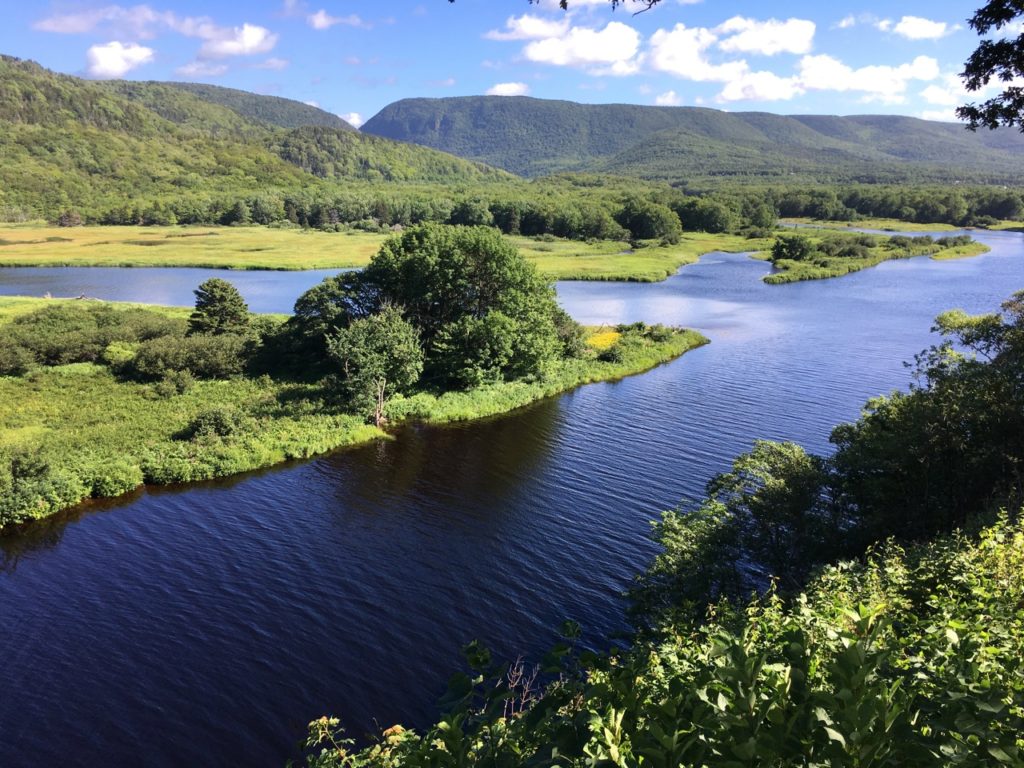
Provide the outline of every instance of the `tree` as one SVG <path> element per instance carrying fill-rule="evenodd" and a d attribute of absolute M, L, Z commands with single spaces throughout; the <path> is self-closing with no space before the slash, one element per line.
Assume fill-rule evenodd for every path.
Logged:
<path fill-rule="evenodd" d="M 218 278 L 211 278 L 201 284 L 194 292 L 196 297 L 195 310 L 189 318 L 189 334 L 205 333 L 210 334 L 243 333 L 249 328 L 250 317 L 247 305 L 238 290 L 228 281 Z"/>
<path fill-rule="evenodd" d="M 355 320 L 346 328 L 340 330 L 327 341 L 330 354 L 340 364 L 342 387 L 356 408 L 370 411 L 378 428 L 385 422 L 384 411 L 387 401 L 393 394 L 407 390 L 417 382 L 422 372 L 424 359 L 417 331 L 394 305 L 386 305 L 376 314 Z"/>
<path fill-rule="evenodd" d="M 554 322 L 557 307 L 552 286 L 497 230 L 489 227 L 464 227 L 427 224 L 411 228 L 385 242 L 365 270 L 362 277 L 383 300 L 402 306 L 409 320 L 420 331 L 426 351 L 426 375 L 441 383 L 465 386 L 477 381 L 498 378 L 516 378 L 539 372 L 546 361 L 558 354 L 559 344 Z"/>
<path fill-rule="evenodd" d="M 961 74 L 969 91 L 976 92 L 987 86 L 993 78 L 1002 83 L 1010 83 L 1024 77 L 1024 32 L 1015 36 L 983 40 L 969 57 Z M 956 108 L 957 116 L 966 121 L 970 131 L 982 127 L 993 129 L 1002 126 L 1017 126 L 1024 132 L 1024 87 L 1008 84 L 1000 94 L 979 104 L 972 103 Z M 991 31 L 999 32 L 1007 28 L 1024 13 L 1024 5 L 1018 0 L 990 0 L 969 19 L 969 25 L 980 35 L 988 35 Z"/>
<path fill-rule="evenodd" d="M 814 250 L 812 243 L 807 237 L 800 235 L 778 236 L 772 247 L 772 262 L 782 259 L 798 261 L 804 260 L 812 254 Z"/>

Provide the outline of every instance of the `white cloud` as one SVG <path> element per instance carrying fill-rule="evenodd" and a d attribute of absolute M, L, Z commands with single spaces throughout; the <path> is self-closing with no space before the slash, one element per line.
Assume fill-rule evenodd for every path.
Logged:
<path fill-rule="evenodd" d="M 875 26 L 880 30 L 884 32 L 887 32 L 891 30 L 893 26 L 892 20 L 888 19 L 882 19 L 875 22 Z"/>
<path fill-rule="evenodd" d="M 253 66 L 259 69 L 278 70 L 282 70 L 288 67 L 289 61 L 285 59 L 273 57 Z"/>
<path fill-rule="evenodd" d="M 681 98 L 674 90 L 670 90 L 656 96 L 655 100 L 655 104 L 659 106 L 679 106 L 682 102 Z"/>
<path fill-rule="evenodd" d="M 957 118 L 953 109 L 946 110 L 924 110 L 919 115 L 920 119 L 946 122 L 959 122 L 959 119 Z"/>
<path fill-rule="evenodd" d="M 217 58 L 239 55 L 249 55 L 268 52 L 276 45 L 278 36 L 264 27 L 246 23 L 239 27 L 221 27 L 208 17 L 180 17 L 170 11 L 157 11 L 147 5 L 138 5 L 127 8 L 116 4 L 97 9 L 70 14 L 55 14 L 34 24 L 34 28 L 43 31 L 65 34 L 81 34 L 93 32 L 99 28 L 132 30 L 136 37 L 144 39 L 153 37 L 158 29 L 168 29 L 185 36 L 204 40 L 198 55 L 198 59 Z"/>
<path fill-rule="evenodd" d="M 219 28 L 207 35 L 202 34 L 198 35 L 206 40 L 200 49 L 199 55 L 203 58 L 220 58 L 232 56 L 259 54 L 269 52 L 276 44 L 279 36 L 262 27 L 246 23 L 241 26 L 228 29 Z"/>
<path fill-rule="evenodd" d="M 359 15 L 353 14 L 342 17 L 331 16 L 326 10 L 321 9 L 307 16 L 307 22 L 314 30 L 325 30 L 339 24 L 349 26 L 361 28 L 368 28 L 369 25 L 364 22 Z"/>
<path fill-rule="evenodd" d="M 529 85 L 520 82 L 497 83 L 486 91 L 486 95 L 505 96 L 520 96 L 529 94 Z"/>
<path fill-rule="evenodd" d="M 804 56 L 800 62 L 799 83 L 806 90 L 857 91 L 864 93 L 866 101 L 903 102 L 908 84 L 910 80 L 931 81 L 939 76 L 939 64 L 933 57 L 919 56 L 911 62 L 897 66 L 875 65 L 855 69 L 828 55 Z"/>
<path fill-rule="evenodd" d="M 315 100 L 309 100 L 302 102 L 307 105 L 315 108 L 319 108 L 320 106 L 319 102 Z"/>
<path fill-rule="evenodd" d="M 225 74 L 229 68 L 224 64 L 216 64 L 206 61 L 196 60 L 175 69 L 177 74 L 186 77 L 216 77 Z"/>
<path fill-rule="evenodd" d="M 771 101 L 788 100 L 805 93 L 804 89 L 797 78 L 789 77 L 781 77 L 772 72 L 764 71 L 750 72 L 735 80 L 729 81 L 718 96 L 719 101 L 739 101 L 743 100 L 758 101 Z"/>
<path fill-rule="evenodd" d="M 601 30 L 584 27 L 571 27 L 564 35 L 536 40 L 528 44 L 523 51 L 524 57 L 533 62 L 562 66 L 572 66 L 588 68 L 593 74 L 609 74 L 622 75 L 635 73 L 639 68 L 638 54 L 640 45 L 640 34 L 633 28 L 620 22 L 610 22 Z"/>
<path fill-rule="evenodd" d="M 133 43 L 123 43 L 116 40 L 105 44 L 91 46 L 87 52 L 87 71 L 91 76 L 99 78 L 120 78 L 130 71 L 151 61 L 154 56 L 154 51 L 150 48 Z"/>
<path fill-rule="evenodd" d="M 139 5 L 128 8 L 116 5 L 112 5 L 73 13 L 56 13 L 33 24 L 33 28 L 40 31 L 62 34 L 83 34 L 91 32 L 101 25 L 113 26 L 129 32 L 134 36 L 144 38 L 152 37 L 152 26 L 159 23 L 166 23 L 173 14 L 158 12 L 145 5 Z"/>
<path fill-rule="evenodd" d="M 726 21 L 713 31 L 726 37 L 718 44 L 720 49 L 727 52 L 741 52 L 768 55 L 783 53 L 804 54 L 811 50 L 816 27 L 815 23 L 808 20 L 793 18 L 782 21 L 775 19 L 761 21 L 736 15 Z"/>
<path fill-rule="evenodd" d="M 856 25 L 857 21 L 856 17 L 851 14 L 846 16 L 838 22 L 835 26 L 840 29 L 846 29 L 854 27 Z"/>
<path fill-rule="evenodd" d="M 711 30 L 704 28 L 689 28 L 679 22 L 671 31 L 660 29 L 651 36 L 649 62 L 653 69 L 683 78 L 700 82 L 705 81 L 727 82 L 738 79 L 749 71 L 746 61 L 739 60 L 717 65 L 710 62 L 706 55 L 709 48 L 717 42 L 718 38 Z"/>
<path fill-rule="evenodd" d="M 348 112 L 350 113 L 340 114 L 338 116 L 354 127 L 358 129 L 365 121 L 359 112 Z"/>
<path fill-rule="evenodd" d="M 937 39 L 947 35 L 960 28 L 956 26 L 952 26 L 946 23 L 915 16 L 904 16 L 892 28 L 893 32 L 908 39 L 914 40 L 931 39 Z"/>
<path fill-rule="evenodd" d="M 528 14 L 517 17 L 509 17 L 506 21 L 506 30 L 491 30 L 484 35 L 485 39 L 496 40 L 530 40 L 559 37 L 565 34 L 569 28 L 568 18 L 561 18 L 556 20 L 548 19 Z"/>

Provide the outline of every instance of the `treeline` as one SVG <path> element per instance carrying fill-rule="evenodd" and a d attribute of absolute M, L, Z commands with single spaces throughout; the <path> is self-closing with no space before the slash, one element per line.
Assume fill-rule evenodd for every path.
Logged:
<path fill-rule="evenodd" d="M 888 218 L 917 223 L 940 223 L 958 226 L 990 226 L 1001 220 L 1016 220 L 1024 217 L 1024 193 L 1015 189 L 995 187 L 873 186 L 855 186 L 830 188 L 777 190 L 767 191 L 771 203 L 782 217 L 804 217 L 836 221 L 855 221 L 865 217 Z"/>
<path fill-rule="evenodd" d="M 974 317 L 954 310 L 936 319 L 945 341 L 919 355 L 911 390 L 872 400 L 858 422 L 835 428 L 833 456 L 816 456 L 791 443 L 761 442 L 710 483 L 703 502 L 665 514 L 655 530 L 663 551 L 630 592 L 637 633 L 630 648 L 602 655 L 577 651 L 578 627 L 565 626 L 562 641 L 535 667 L 499 663 L 477 644 L 466 648 L 471 674 L 452 677 L 441 720 L 419 732 L 391 726 L 369 747 L 357 749 L 336 719 L 324 717 L 309 724 L 309 766 L 637 765 L 673 766 L 802 765 L 1021 765 L 1024 757 L 1024 528 L 998 509 L 1018 510 L 1024 497 L 1024 291 L 1004 303 L 1001 313 Z"/>
<path fill-rule="evenodd" d="M 447 186 L 417 185 L 394 187 L 355 186 L 341 193 L 324 190 L 268 191 L 241 197 L 191 196 L 120 205 L 99 211 L 62 210 L 54 219 L 55 223 L 121 225 L 247 225 L 294 226 L 327 230 L 355 229 L 376 232 L 426 223 L 496 227 L 505 234 L 589 240 L 657 240 L 676 243 L 683 231 L 726 232 L 763 236 L 775 226 L 777 215 L 773 203 L 762 194 L 739 191 L 694 197 L 664 185 L 596 177 L 561 177 L 544 181 L 478 185 L 470 189 Z"/>

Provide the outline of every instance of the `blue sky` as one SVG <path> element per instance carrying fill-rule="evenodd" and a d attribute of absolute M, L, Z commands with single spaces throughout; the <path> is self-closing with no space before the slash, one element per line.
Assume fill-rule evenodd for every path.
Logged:
<path fill-rule="evenodd" d="M 298 99 L 360 122 L 397 98 L 492 93 L 602 103 L 699 105 L 736 111 L 758 110 L 789 114 L 894 113 L 949 120 L 954 106 L 965 100 L 957 75 L 978 39 L 965 23 L 979 2 L 846 0 L 766 3 L 736 0 L 665 0 L 649 11 L 634 15 L 628 5 L 613 12 L 607 0 L 571 0 L 568 14 L 557 8 L 557 0 L 458 0 L 453 5 L 444 0 L 270 0 L 263 2 L 160 0 L 140 4 L 63 0 L 51 3 L 5 0 L 0 52 L 36 60 L 50 69 L 84 77 L 200 81 Z"/>

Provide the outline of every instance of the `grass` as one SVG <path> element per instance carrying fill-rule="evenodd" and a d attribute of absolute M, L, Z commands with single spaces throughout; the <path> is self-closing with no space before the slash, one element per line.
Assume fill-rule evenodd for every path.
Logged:
<path fill-rule="evenodd" d="M 365 266 L 384 240 L 384 235 L 365 233 L 331 233 L 309 230 L 262 227 L 174 227 L 98 226 L 67 228 L 0 224 L 0 266 L 17 267 L 97 266 L 110 267 L 176 267 L 291 270 L 340 268 Z"/>
<path fill-rule="evenodd" d="M 894 249 L 887 247 L 888 238 L 878 235 L 878 246 L 869 249 L 866 257 L 825 256 L 801 261 L 782 259 L 772 263 L 776 270 L 763 278 L 765 283 L 776 285 L 803 281 L 835 278 L 876 266 L 884 261 L 927 256 L 940 261 L 967 258 L 983 254 L 991 250 L 987 245 L 974 241 L 964 245 L 945 247 L 938 244 L 913 246 Z M 768 260 L 771 254 L 758 252 L 753 258 Z M 823 240 L 812 235 L 808 237 L 812 242 Z"/>
<path fill-rule="evenodd" d="M 565 392 L 585 384 L 603 381 L 612 381 L 640 373 L 676 358 L 688 351 L 708 343 L 708 339 L 696 331 L 675 329 L 667 340 L 659 342 L 646 338 L 641 339 L 624 337 L 617 342 L 622 345 L 623 353 L 620 360 L 612 362 L 593 357 L 560 361 L 539 380 L 507 382 L 490 385 L 463 392 L 449 392 L 439 395 L 421 393 L 393 400 L 387 410 L 389 418 L 398 422 L 412 420 L 425 423 L 438 424 L 472 420 L 506 413 L 541 399 Z"/>
<path fill-rule="evenodd" d="M 819 228 L 840 229 L 871 229 L 889 232 L 943 232 L 963 229 L 954 225 L 939 223 L 917 223 L 888 218 L 866 218 L 855 221 L 830 221 L 814 219 L 806 217 L 788 218 L 781 223 Z"/>
<path fill-rule="evenodd" d="M 974 257 L 988 252 L 992 249 L 988 246 L 978 242 L 973 242 L 967 245 L 953 247 L 940 250 L 930 256 L 931 259 L 939 261 Z"/>
<path fill-rule="evenodd" d="M 713 251 L 736 252 L 757 251 L 771 246 L 770 239 L 748 239 L 739 235 L 696 233 L 684 233 L 680 244 L 663 246 L 653 242 L 637 249 L 631 249 L 627 242 L 600 241 L 593 244 L 566 240 L 544 241 L 523 237 L 512 237 L 513 241 L 525 256 L 545 274 L 558 280 L 614 280 L 648 282 L 657 282 L 674 274 L 682 266 L 694 263 L 703 255 Z"/>
<path fill-rule="evenodd" d="M 167 388 L 164 381 L 152 384 L 118 379 L 105 364 L 75 363 L 61 366 L 37 367 L 22 376 L 0 376 L 0 528 L 48 516 L 90 498 L 115 497 L 145 484 L 193 482 L 240 473 L 385 437 L 385 432 L 367 424 L 364 417 L 345 412 L 320 385 L 278 381 L 267 377 L 195 382 L 182 393 Z M 693 331 L 673 330 L 656 340 L 636 331 L 620 334 L 603 329 L 589 329 L 590 338 L 606 350 L 618 346 L 615 363 L 599 358 L 596 349 L 585 358 L 555 362 L 544 376 L 532 380 L 492 384 L 467 391 L 438 395 L 423 393 L 391 401 L 387 414 L 394 424 L 412 420 L 430 423 L 444 423 L 498 415 L 589 382 L 610 380 L 645 371 L 708 341 Z M 0 297 L 0 329 L 18 315 L 65 300 Z M 231 425 L 225 434 L 209 433 L 189 437 L 190 428 L 211 420 Z M 170 314 L 187 314 L 188 309 L 152 308 Z"/>
<path fill-rule="evenodd" d="M 179 227 L 96 226 L 67 228 L 4 224 L 0 226 L 0 266 L 19 267 L 101 266 L 106 267 L 175 267 L 294 270 L 364 267 L 382 244 L 386 235 L 356 232 L 340 233 L 261 227 Z M 686 233 L 678 245 L 664 246 L 653 243 L 634 250 L 626 242 L 608 241 L 540 240 L 518 236 L 509 238 L 531 262 L 552 279 L 660 281 L 710 251 L 742 252 L 768 247 L 768 240 L 749 240 L 740 236 Z"/>

